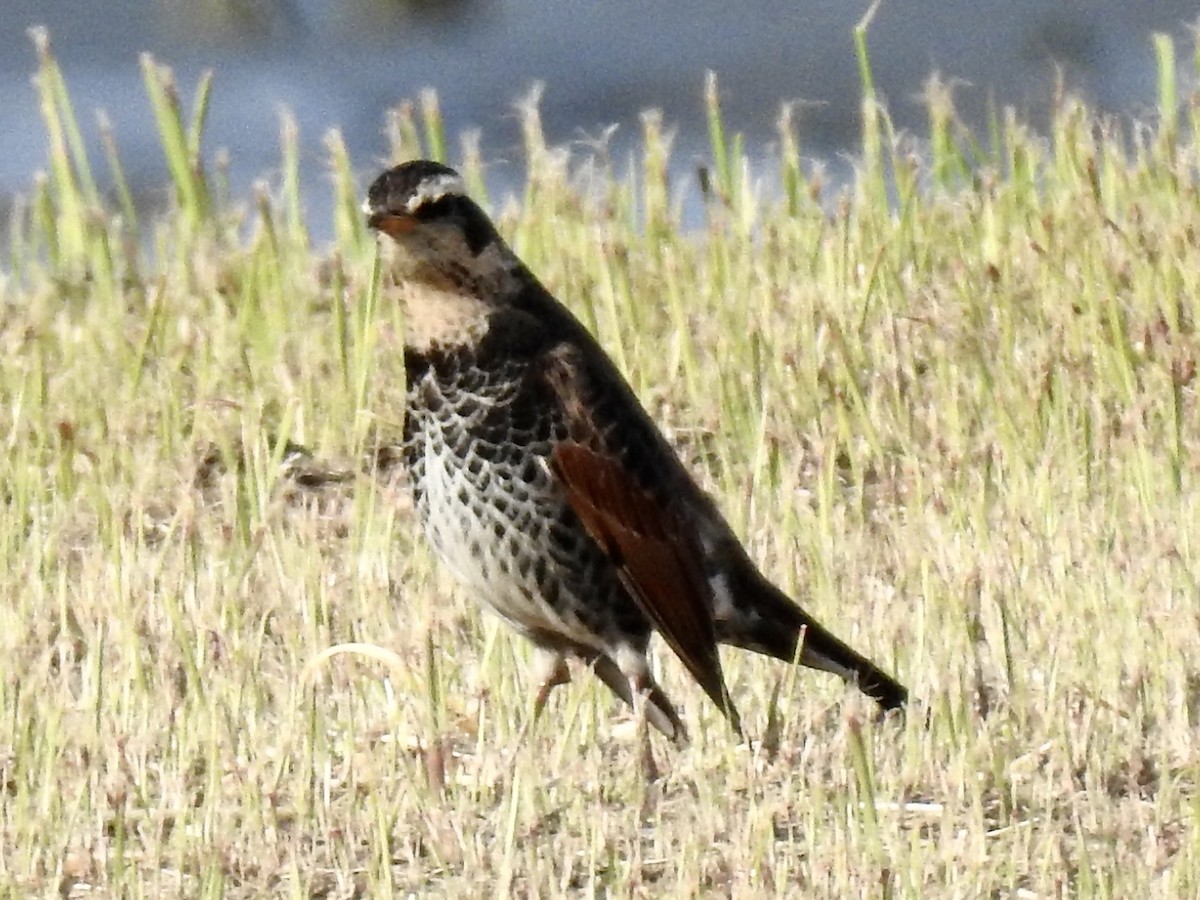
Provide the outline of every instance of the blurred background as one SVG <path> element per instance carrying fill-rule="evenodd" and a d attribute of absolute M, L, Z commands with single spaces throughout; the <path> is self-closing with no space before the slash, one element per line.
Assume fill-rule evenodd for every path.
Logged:
<path fill-rule="evenodd" d="M 205 155 L 226 148 L 235 192 L 279 172 L 279 111 L 289 109 L 299 124 L 310 212 L 318 216 L 324 193 L 325 131 L 340 127 L 364 182 L 388 150 L 383 131 L 386 110 L 432 86 L 439 94 L 454 158 L 463 129 L 482 129 L 484 155 L 503 186 L 522 166 L 519 129 L 513 107 L 537 81 L 545 84 L 540 107 L 550 142 L 588 145 L 617 125 L 609 146 L 618 162 L 636 144 L 641 109 L 657 107 L 675 133 L 674 165 L 689 168 L 707 153 L 703 100 L 704 71 L 717 71 L 728 128 L 744 132 L 751 156 L 764 154 L 772 143 L 781 102 L 797 103 L 803 155 L 838 168 L 857 146 L 860 91 L 852 29 L 871 4 L 862 0 L 697 0 L 684 4 L 662 0 L 110 0 L 5 0 L 0 20 L 0 207 L 28 191 L 34 173 L 45 166 L 45 140 L 30 79 L 37 63 L 27 28 L 46 25 L 88 140 L 96 141 L 96 110 L 104 109 L 113 124 L 127 173 L 142 204 L 165 196 L 166 173 L 137 61 L 142 50 L 173 68 L 186 103 L 204 69 L 216 73 Z M 891 0 L 880 5 L 868 34 L 875 79 L 897 125 L 919 136 L 924 128 L 923 86 L 934 70 L 954 86 L 959 115 L 978 134 L 985 134 L 989 103 L 1015 106 L 1035 127 L 1046 124 L 1060 70 L 1067 86 L 1100 111 L 1136 118 L 1152 116 L 1155 87 L 1154 31 L 1176 37 L 1183 87 L 1195 86 L 1196 0 Z"/>

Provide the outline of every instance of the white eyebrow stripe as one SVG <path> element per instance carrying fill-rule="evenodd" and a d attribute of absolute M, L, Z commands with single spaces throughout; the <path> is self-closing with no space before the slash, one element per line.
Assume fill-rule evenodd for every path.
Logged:
<path fill-rule="evenodd" d="M 445 196 L 453 194 L 466 195 L 465 183 L 459 175 L 444 174 L 435 177 L 423 180 L 405 205 L 406 212 L 413 213 L 419 207 L 428 202 L 434 202 Z"/>

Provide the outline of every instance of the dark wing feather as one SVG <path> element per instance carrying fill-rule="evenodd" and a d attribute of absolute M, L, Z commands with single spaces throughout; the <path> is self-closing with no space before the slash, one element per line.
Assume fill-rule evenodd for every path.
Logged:
<path fill-rule="evenodd" d="M 579 394 L 581 372 L 560 356 L 549 375 L 571 438 L 558 442 L 549 460 L 571 506 L 589 534 L 612 561 L 625 588 L 715 704 L 725 714 L 740 735 L 740 720 L 725 686 L 708 599 L 709 587 L 701 566 L 701 553 L 685 524 L 631 475 L 617 454 L 605 447 L 607 429 L 598 429 L 584 412 L 588 407 Z"/>

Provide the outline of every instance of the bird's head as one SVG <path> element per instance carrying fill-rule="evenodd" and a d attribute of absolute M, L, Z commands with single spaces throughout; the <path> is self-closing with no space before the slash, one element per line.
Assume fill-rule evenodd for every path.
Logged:
<path fill-rule="evenodd" d="M 467 194 L 463 180 L 455 170 L 436 162 L 417 160 L 400 164 L 380 174 L 370 186 L 363 207 L 369 226 L 395 240 L 412 268 L 443 276 L 471 276 L 482 279 L 493 278 L 506 255 L 506 247 L 486 214 Z"/>

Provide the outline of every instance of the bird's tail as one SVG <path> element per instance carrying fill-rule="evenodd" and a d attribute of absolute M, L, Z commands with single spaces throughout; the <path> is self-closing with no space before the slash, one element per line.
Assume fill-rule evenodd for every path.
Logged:
<path fill-rule="evenodd" d="M 853 684 L 887 710 L 901 708 L 907 703 L 908 691 L 897 680 L 835 636 L 754 569 L 753 574 L 742 578 L 743 583 L 732 585 L 737 600 L 749 605 L 758 615 L 735 623 L 717 623 L 719 641 L 769 655 L 788 662 L 797 660 L 797 645 L 804 635 L 797 662 L 812 668 L 834 673 Z"/>

